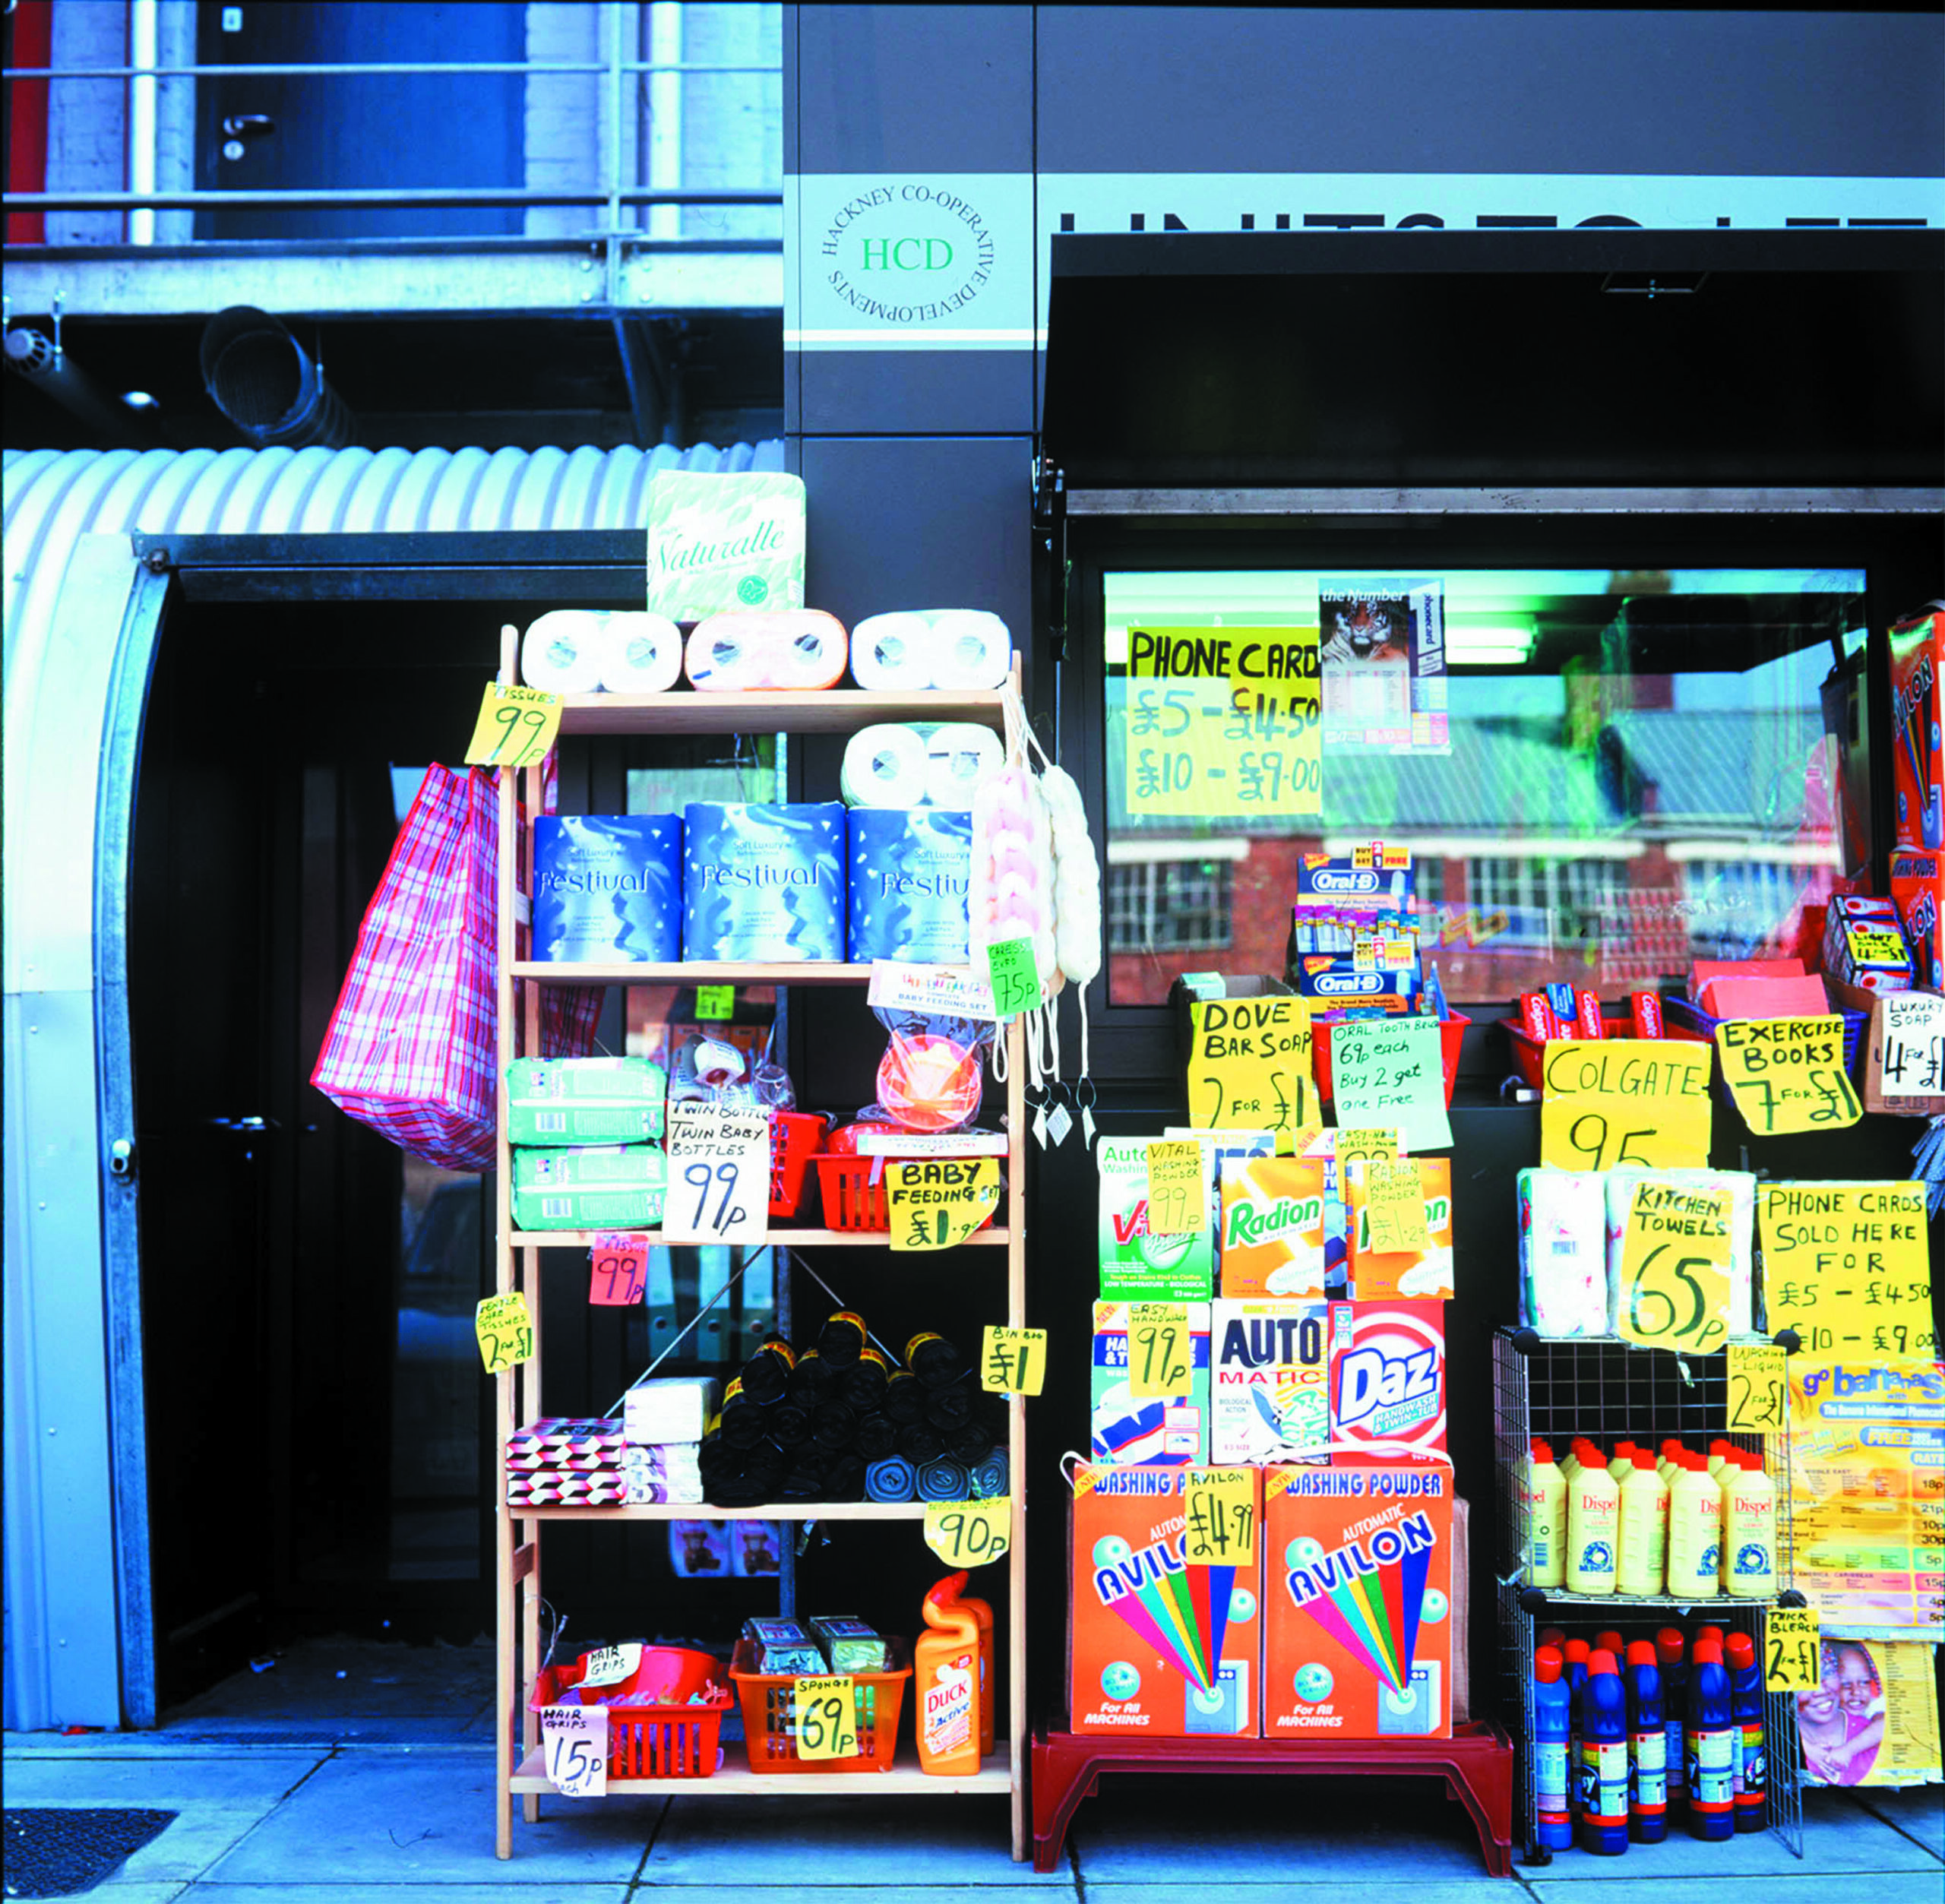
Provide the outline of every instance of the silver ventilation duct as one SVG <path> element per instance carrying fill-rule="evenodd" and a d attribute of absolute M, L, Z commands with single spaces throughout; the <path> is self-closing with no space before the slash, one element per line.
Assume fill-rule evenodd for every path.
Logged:
<path fill-rule="evenodd" d="M 53 338 L 24 324 L 6 332 L 3 349 L 7 368 L 61 405 L 90 429 L 116 445 L 151 446 L 160 441 L 152 418 L 107 395 Z"/>
<path fill-rule="evenodd" d="M 200 346 L 201 370 L 207 392 L 224 416 L 255 446 L 343 448 L 355 440 L 355 418 L 324 378 L 322 370 L 281 321 L 253 306 L 236 306 L 220 312 L 207 325 Z"/>

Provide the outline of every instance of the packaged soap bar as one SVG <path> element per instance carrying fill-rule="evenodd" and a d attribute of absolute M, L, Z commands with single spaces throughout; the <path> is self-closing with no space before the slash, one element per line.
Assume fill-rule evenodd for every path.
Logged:
<path fill-rule="evenodd" d="M 821 1675 L 827 1671 L 824 1654 L 809 1632 L 795 1619 L 777 1617 L 765 1617 L 746 1619 L 742 1636 L 754 1644 L 757 1652 L 756 1671 L 765 1675 Z"/>
<path fill-rule="evenodd" d="M 855 963 L 890 958 L 919 964 L 964 964 L 968 956 L 972 824 L 970 812 L 925 807 L 904 810 L 860 807 L 849 813 L 847 957 Z"/>
<path fill-rule="evenodd" d="M 1252 1466 L 1326 1457 L 1329 1452 L 1327 1308 L 1325 1303 L 1261 1299 L 1233 1300 L 1219 1297 L 1211 1306 L 1210 1463 L 1216 1466 Z"/>
<path fill-rule="evenodd" d="M 1225 1298 L 1322 1296 L 1324 1292 L 1324 1163 L 1319 1159 L 1267 1156 L 1229 1164 L 1221 1174 L 1220 1292 Z"/>
<path fill-rule="evenodd" d="M 878 1673 L 892 1671 L 889 1643 L 875 1630 L 854 1615 L 811 1616 L 809 1629 L 821 1646 L 832 1674 Z"/>
<path fill-rule="evenodd" d="M 666 1080 L 661 1067 L 647 1058 L 624 1056 L 564 1059 L 517 1058 L 508 1066 L 508 1140 L 512 1145 L 551 1147 L 640 1142 L 663 1136 Z"/>
<path fill-rule="evenodd" d="M 512 1208 L 515 1224 L 522 1229 L 626 1229 L 657 1226 L 661 1222 L 666 1181 L 666 1159 L 659 1145 L 646 1144 L 561 1149 L 517 1149 L 513 1151 Z"/>
<path fill-rule="evenodd" d="M 684 809 L 684 957 L 687 961 L 843 962 L 845 954 L 845 807 L 837 802 L 783 805 L 691 803 Z"/>
<path fill-rule="evenodd" d="M 1210 1307 L 1207 1302 L 1184 1304 L 1189 1337 L 1190 1380 L 1187 1394 L 1173 1398 L 1134 1397 L 1129 1383 L 1131 1304 L 1100 1301 L 1093 1305 L 1091 1458 L 1098 1462 L 1134 1466 L 1173 1466 L 1206 1463 L 1209 1457 Z"/>
<path fill-rule="evenodd" d="M 1150 1235 L 1148 1226 L 1148 1139 L 1103 1139 L 1097 1145 L 1100 1294 L 1105 1301 L 1207 1302 L 1213 1293 L 1213 1254 L 1208 1224 L 1180 1233 Z"/>
<path fill-rule="evenodd" d="M 533 822 L 533 956 L 539 960 L 584 963 L 629 961 L 673 963 L 682 958 L 683 821 L 673 814 L 640 815 L 537 816 Z"/>
<path fill-rule="evenodd" d="M 1517 1175 L 1516 1188 L 1521 1276 L 1520 1319 L 1546 1338 L 1597 1337 L 1608 1333 L 1605 1174 L 1541 1168 L 1523 1169 Z"/>
<path fill-rule="evenodd" d="M 1399 1297 L 1449 1298 L 1456 1295 L 1450 1159 L 1438 1156 L 1417 1159 L 1428 1243 L 1422 1251 L 1378 1253 L 1369 1246 L 1368 1165 L 1357 1160 L 1344 1165 L 1349 1289 L 1353 1298 L 1362 1301 Z"/>

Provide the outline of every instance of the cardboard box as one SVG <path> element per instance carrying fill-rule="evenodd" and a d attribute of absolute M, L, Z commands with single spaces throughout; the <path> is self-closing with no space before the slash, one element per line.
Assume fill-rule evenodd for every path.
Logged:
<path fill-rule="evenodd" d="M 1324 1164 L 1320 1159 L 1269 1156 L 1224 1164 L 1220 1178 L 1221 1219 L 1219 1233 L 1219 1293 L 1229 1298 L 1321 1297 L 1324 1291 Z"/>
<path fill-rule="evenodd" d="M 1253 1466 L 1326 1457 L 1329 1450 L 1327 1305 L 1322 1302 L 1218 1298 L 1212 1305 L 1210 1395 L 1210 1463 L 1219 1466 Z"/>
<path fill-rule="evenodd" d="M 1128 1388 L 1129 1304 L 1098 1301 L 1093 1307 L 1090 1440 L 1093 1460 L 1117 1465 L 1176 1466 L 1207 1463 L 1209 1458 L 1210 1305 L 1205 1303 L 1185 1305 L 1192 1358 L 1191 1393 L 1184 1400 L 1136 1399 Z"/>
<path fill-rule="evenodd" d="M 1097 1144 L 1096 1155 L 1099 1179 L 1099 1256 L 1101 1295 L 1106 1301 L 1207 1302 L 1213 1293 L 1213 1254 L 1209 1226 L 1187 1233 L 1150 1235 L 1147 1219 L 1147 1147 L 1153 1139 L 1102 1139 Z"/>
<path fill-rule="evenodd" d="M 1370 1250 L 1365 1164 L 1355 1161 L 1345 1167 L 1349 1288 L 1351 1298 L 1360 1301 L 1398 1298 L 1448 1298 L 1455 1295 L 1453 1218 L 1450 1159 L 1439 1156 L 1417 1159 L 1429 1245 L 1423 1251 L 1377 1253 Z"/>
<path fill-rule="evenodd" d="M 1945 776 L 1945 735 L 1941 735 L 1940 669 L 1945 661 L 1945 610 L 1928 612 L 1890 628 L 1889 640 L 1893 730 L 1894 847 L 1936 850 L 1945 848 L 1945 792 L 1941 792 L 1941 776 Z"/>
<path fill-rule="evenodd" d="M 1444 1455 L 1446 1447 L 1447 1410 L 1444 1303 L 1439 1300 L 1398 1300 L 1333 1303 L 1330 1306 L 1330 1406 L 1333 1449 L 1368 1447 L 1374 1455 L 1403 1458 Z"/>
<path fill-rule="evenodd" d="M 1262 1590 L 1261 1488 L 1256 1488 L 1258 1533 L 1255 1559 L 1244 1569 L 1183 1564 L 1184 1476 L 1178 1472 L 1082 1465 L 1075 1470 L 1073 1505 L 1069 1649 L 1071 1729 L 1118 1736 L 1259 1735 Z"/>
<path fill-rule="evenodd" d="M 1829 902 L 1823 947 L 1823 971 L 1832 981 L 1866 991 L 1885 992 L 1909 989 L 1912 982 L 1912 960 L 1895 902 L 1891 898 L 1834 893 Z"/>
<path fill-rule="evenodd" d="M 1266 1738 L 1450 1737 L 1453 1665 L 1453 1472 L 1444 1462 L 1393 1463 L 1340 1454 L 1330 1468 L 1284 1467 L 1266 1471 L 1263 1521 L 1265 1611 L 1262 1728 Z"/>

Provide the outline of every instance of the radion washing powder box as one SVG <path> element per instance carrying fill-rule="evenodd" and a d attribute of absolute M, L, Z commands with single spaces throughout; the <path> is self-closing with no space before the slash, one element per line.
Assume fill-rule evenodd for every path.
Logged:
<path fill-rule="evenodd" d="M 1367 1447 L 1376 1456 L 1406 1459 L 1420 1456 L 1444 1456 L 1446 1447 L 1447 1408 L 1444 1301 L 1398 1299 L 1330 1304 L 1330 1409 L 1333 1447 Z"/>
<path fill-rule="evenodd" d="M 1321 1301 L 1217 1298 L 1211 1306 L 1210 1463 L 1216 1466 L 1254 1466 L 1324 1457 L 1329 1448 L 1327 1339 L 1328 1306 Z"/>
<path fill-rule="evenodd" d="M 1075 1469 L 1072 1510 L 1070 1656 L 1070 1722 L 1074 1732 L 1126 1736 L 1258 1735 L 1263 1539 L 1259 1530 L 1253 1561 L 1241 1568 L 1184 1564 L 1184 1477 L 1180 1472 L 1082 1465 Z M 1260 1531 L 1262 1500 L 1260 1482 L 1254 1499 Z"/>
<path fill-rule="evenodd" d="M 1400 1297 L 1444 1298 L 1454 1295 L 1454 1261 L 1450 1159 L 1426 1157 L 1416 1159 L 1428 1240 L 1425 1247 L 1403 1251 L 1375 1252 L 1371 1250 L 1367 1165 L 1355 1160 L 1344 1167 L 1350 1295 L 1360 1301 Z"/>
<path fill-rule="evenodd" d="M 1324 1292 L 1324 1163 L 1321 1159 L 1267 1156 L 1224 1164 L 1220 1178 L 1221 1219 L 1219 1235 L 1219 1276 L 1220 1295 L 1232 1298 L 1321 1297 Z"/>
<path fill-rule="evenodd" d="M 1207 1302 L 1184 1305 L 1190 1364 L 1188 1392 L 1180 1397 L 1135 1397 L 1130 1384 L 1131 1327 L 1135 1333 L 1134 1351 L 1138 1356 L 1153 1352 L 1159 1345 L 1141 1334 L 1146 1324 L 1134 1321 L 1128 1303 L 1098 1302 L 1093 1305 L 1091 1441 L 1092 1459 L 1106 1464 L 1175 1466 L 1207 1463 L 1209 1459 L 1210 1308 Z"/>
<path fill-rule="evenodd" d="M 1330 1467 L 1276 1467 L 1264 1472 L 1263 1736 L 1296 1739 L 1450 1736 L 1452 1684 L 1453 1474 L 1444 1462 L 1396 1463 L 1339 1454 Z"/>

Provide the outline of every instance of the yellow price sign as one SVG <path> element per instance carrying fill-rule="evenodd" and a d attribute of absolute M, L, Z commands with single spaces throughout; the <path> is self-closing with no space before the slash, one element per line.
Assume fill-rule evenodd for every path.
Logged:
<path fill-rule="evenodd" d="M 1843 1022 L 1835 1014 L 1817 1017 L 1725 1021 L 1716 1026 L 1715 1041 L 1724 1077 L 1735 1104 L 1751 1131 L 1760 1135 L 1842 1128 L 1858 1123 L 1863 1105 L 1845 1070 Z"/>
<path fill-rule="evenodd" d="M 1130 1394 L 1136 1400 L 1184 1398 L 1191 1393 L 1193 1351 L 1185 1305 L 1138 1303 L 1130 1305 L 1127 1330 L 1127 1371 Z"/>
<path fill-rule="evenodd" d="M 1001 1496 L 978 1500 L 925 1503 L 924 1536 L 927 1546 L 950 1567 L 966 1567 L 997 1560 L 1004 1555 L 1010 1548 L 1012 1505 L 1010 1496 Z"/>
<path fill-rule="evenodd" d="M 792 1697 L 798 1757 L 805 1760 L 825 1760 L 859 1757 L 855 1681 L 851 1675 L 799 1676 L 792 1680 Z"/>
<path fill-rule="evenodd" d="M 886 1162 L 884 1170 L 891 1249 L 895 1251 L 939 1251 L 962 1244 L 988 1219 L 996 1207 L 1000 1188 L 998 1160 L 990 1157 L 975 1159 L 943 1158 Z"/>
<path fill-rule="evenodd" d="M 1787 1396 L 1787 1358 L 1782 1347 L 1773 1343 L 1731 1343 L 1728 1346 L 1726 1372 L 1730 1406 L 1725 1428 L 1731 1432 L 1780 1434 L 1785 1432 Z"/>
<path fill-rule="evenodd" d="M 1586 1172 L 1630 1165 L 1652 1169 L 1707 1167 L 1709 1140 L 1711 1047 L 1696 1041 L 1617 1039 L 1595 1041 L 1548 1040 L 1542 1060 L 1542 1164 Z"/>
<path fill-rule="evenodd" d="M 1364 1165 L 1367 1194 L 1365 1208 L 1370 1250 L 1374 1254 L 1428 1251 L 1431 1247 L 1421 1169 L 1416 1159 L 1371 1160 Z"/>
<path fill-rule="evenodd" d="M 517 1291 L 508 1295 L 482 1299 L 476 1307 L 476 1332 L 486 1373 L 494 1375 L 532 1358 L 533 1339 L 532 1320 L 523 1292 Z"/>
<path fill-rule="evenodd" d="M 1857 1358 L 1935 1356 L 1924 1187 L 1918 1182 L 1801 1182 L 1760 1184 L 1757 1189 L 1758 1222 L 1763 1249 L 1763 1297 L 1769 1328 L 1796 1331 L 1805 1352 Z"/>
<path fill-rule="evenodd" d="M 1292 1154 L 1298 1132 L 1317 1119 L 1311 1023 L 1308 1001 L 1292 995 L 1264 998 L 1196 1001 L 1191 1004 L 1192 1039 L 1187 1080 L 1190 1125 L 1198 1129 L 1232 1126 L 1272 1131 L 1278 1154 Z"/>
<path fill-rule="evenodd" d="M 1728 1331 L 1732 1192 L 1726 1184 L 1699 1188 L 1652 1179 L 1637 1181 L 1622 1235 L 1620 1333 L 1638 1344 L 1706 1353 L 1723 1346 Z"/>
<path fill-rule="evenodd" d="M 537 688 L 489 682 L 484 691 L 479 716 L 464 757 L 466 764 L 515 768 L 539 765 L 555 744 L 561 717 L 562 696 Z"/>
<path fill-rule="evenodd" d="M 1038 1396 L 1042 1390 L 1045 1371 L 1048 1336 L 1045 1329 L 988 1326 L 984 1329 L 981 1354 L 982 1387 L 989 1392 Z"/>
<path fill-rule="evenodd" d="M 1209 1195 L 1205 1154 L 1202 1145 L 1194 1139 L 1153 1142 L 1147 1146 L 1147 1227 L 1150 1235 L 1179 1235 L 1191 1233 L 1207 1227 L 1209 1219 Z"/>
<path fill-rule="evenodd" d="M 1766 1624 L 1765 1687 L 1769 1692 L 1817 1692 L 1820 1689 L 1820 1615 L 1814 1608 L 1778 1608 L 1769 1611 Z"/>
<path fill-rule="evenodd" d="M 1399 1134 L 1396 1128 L 1353 1128 L 1337 1129 L 1334 1135 L 1335 1156 L 1340 1167 L 1346 1163 L 1359 1161 L 1391 1162 L 1400 1157 Z"/>
<path fill-rule="evenodd" d="M 1184 1490 L 1184 1526 L 1182 1557 L 1184 1565 L 1250 1566 L 1254 1563 L 1257 1511 L 1256 1471 L 1248 1469 L 1192 1468 L 1185 1472 Z"/>

